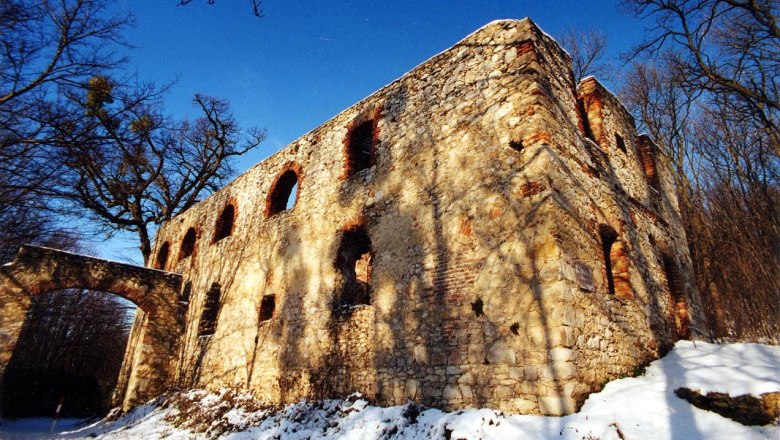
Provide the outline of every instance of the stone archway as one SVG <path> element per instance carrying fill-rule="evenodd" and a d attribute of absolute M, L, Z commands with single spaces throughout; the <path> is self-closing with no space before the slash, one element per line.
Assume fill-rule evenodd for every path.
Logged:
<path fill-rule="evenodd" d="M 21 248 L 12 262 L 0 267 L 0 378 L 11 358 L 32 296 L 59 289 L 80 288 L 115 294 L 136 304 L 140 308 L 126 351 L 114 401 L 128 409 L 160 394 L 173 385 L 183 326 L 178 309 L 178 296 L 181 285 L 181 275 L 36 246 L 26 245 Z"/>

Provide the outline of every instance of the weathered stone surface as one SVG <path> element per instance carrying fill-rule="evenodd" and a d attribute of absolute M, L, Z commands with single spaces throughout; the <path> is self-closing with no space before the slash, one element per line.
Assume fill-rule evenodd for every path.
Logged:
<path fill-rule="evenodd" d="M 519 398 L 518 411 L 540 413 L 540 402 L 527 396 L 547 396 L 550 389 L 568 391 L 562 407 L 546 406 L 553 413 L 571 410 L 604 381 L 630 373 L 637 366 L 656 356 L 678 336 L 676 304 L 684 297 L 689 327 L 695 329 L 699 310 L 672 184 L 662 156 L 656 156 L 651 142 L 638 136 L 630 116 L 618 101 L 592 78 L 575 87 L 571 80 L 569 57 L 529 20 L 493 22 L 273 155 L 206 200 L 164 225 L 157 235 L 156 250 L 170 242 L 169 269 L 182 273 L 193 289 L 179 374 L 183 386 L 241 385 L 272 401 L 287 402 L 303 397 L 339 396 L 359 391 L 386 404 L 401 403 L 399 396 L 450 409 L 476 402 L 497 408 Z M 349 309 L 334 309 L 347 282 L 342 265 L 345 231 L 363 230 L 372 256 L 356 259 L 355 276 L 368 300 Z M 206 294 L 213 282 L 224 288 L 215 334 L 205 341 L 197 333 Z M 294 169 L 299 183 L 294 207 L 268 216 L 267 208 L 282 174 Z M 229 203 L 237 213 L 231 235 L 217 241 L 212 238 L 219 215 Z M 683 292 L 671 293 L 661 258 L 671 256 L 681 275 Z M 180 258 L 176 250 L 190 227 L 198 233 L 197 253 Z M 263 295 L 276 295 L 274 317 L 260 324 L 256 315 Z M 365 164 L 348 153 L 357 133 L 365 133 Z M 603 237 L 601 225 L 608 226 L 615 237 Z M 608 274 L 605 259 L 614 260 Z"/>
<path fill-rule="evenodd" d="M 577 410 L 578 406 L 576 401 L 571 398 L 560 396 L 543 396 L 538 398 L 539 406 L 539 410 L 542 415 L 551 416 L 561 416 L 573 413 Z"/>
<path fill-rule="evenodd" d="M 407 399 L 448 409 L 479 405 L 527 413 L 565 414 L 572 411 L 605 381 L 627 375 L 668 348 L 679 337 L 696 336 L 701 313 L 672 181 L 665 160 L 648 138 L 639 136 L 630 115 L 617 100 L 593 78 L 574 85 L 570 57 L 529 19 L 494 21 L 338 115 L 260 163 L 216 193 L 159 228 L 152 265 L 179 273 L 193 293 L 183 312 L 187 326 L 173 370 L 180 386 L 240 386 L 271 402 L 290 402 L 301 398 L 342 397 L 357 390 L 381 404 L 404 404 Z M 285 210 L 293 182 L 298 184 L 293 205 Z M 217 309 L 206 307 L 217 291 Z"/>
<path fill-rule="evenodd" d="M 513 365 L 516 361 L 516 352 L 503 341 L 498 341 L 491 346 L 487 359 L 492 364 L 498 364 L 500 363 Z"/>

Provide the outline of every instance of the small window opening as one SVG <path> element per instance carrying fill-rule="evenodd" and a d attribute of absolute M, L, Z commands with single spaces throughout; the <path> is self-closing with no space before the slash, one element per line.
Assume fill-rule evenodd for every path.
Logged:
<path fill-rule="evenodd" d="M 348 137 L 346 172 L 346 176 L 349 177 L 357 173 L 374 165 L 374 120 L 364 121 L 350 130 Z"/>
<path fill-rule="evenodd" d="M 184 286 L 180 294 L 179 301 L 179 302 L 184 303 L 188 303 L 190 299 L 192 284 L 191 282 L 187 282 Z"/>
<path fill-rule="evenodd" d="M 509 144 L 510 148 L 511 148 L 516 151 L 521 152 L 524 150 L 524 146 L 522 142 L 523 141 L 515 140 L 511 140 Z"/>
<path fill-rule="evenodd" d="M 662 254 L 662 260 L 668 288 L 670 296 L 670 321 L 674 321 L 675 330 L 679 338 L 685 338 L 689 337 L 690 318 L 687 301 L 684 294 L 684 281 L 681 273 L 673 258 L 666 254 Z"/>
<path fill-rule="evenodd" d="M 616 144 L 618 149 L 624 153 L 628 152 L 627 151 L 626 146 L 624 140 L 619 134 L 615 134 Z"/>
<path fill-rule="evenodd" d="M 612 270 L 612 263 L 611 252 L 618 235 L 614 229 L 606 225 L 599 225 L 599 230 L 605 264 L 606 274 L 609 294 L 614 295 L 615 293 L 615 288 Z"/>
<path fill-rule="evenodd" d="M 578 119 L 582 126 L 580 127 L 582 135 L 589 139 L 595 143 L 598 143 L 593 132 L 592 128 L 591 128 L 585 101 L 583 98 L 578 98 L 576 108 L 578 115 Z"/>
<path fill-rule="evenodd" d="M 605 265 L 605 270 L 609 294 L 621 299 L 631 299 L 635 296 L 630 283 L 629 266 L 629 261 L 623 243 L 614 229 L 606 225 L 601 224 L 599 228 Z"/>
<path fill-rule="evenodd" d="M 181 244 L 179 256 L 179 260 L 189 257 L 194 254 L 196 242 L 197 234 L 195 229 L 191 227 L 186 232 Z"/>
<path fill-rule="evenodd" d="M 338 252 L 335 264 L 337 269 L 343 277 L 343 283 L 341 293 L 336 304 L 337 309 L 348 309 L 355 305 L 370 304 L 370 289 L 372 274 L 373 255 L 370 242 L 365 226 L 359 226 L 343 232 L 340 248 Z"/>
<path fill-rule="evenodd" d="M 281 174 L 277 179 L 269 195 L 267 213 L 267 217 L 270 217 L 293 207 L 297 198 L 298 179 L 298 175 L 295 171 L 290 169 Z"/>
<path fill-rule="evenodd" d="M 268 320 L 272 319 L 274 313 L 275 307 L 275 295 L 265 295 L 262 299 L 260 307 L 260 322 L 268 321 Z"/>
<path fill-rule="evenodd" d="M 219 283 L 213 283 L 206 296 L 199 324 L 198 335 L 201 336 L 209 336 L 214 334 L 216 330 L 218 316 L 220 308 L 221 287 Z"/>
<path fill-rule="evenodd" d="M 166 268 L 168 258 L 169 254 L 169 244 L 166 240 L 163 244 L 158 252 L 156 260 L 155 268 L 161 270 L 165 270 Z"/>
<path fill-rule="evenodd" d="M 235 208 L 232 204 L 228 204 L 223 210 L 215 226 L 215 231 L 214 242 L 216 242 L 231 235 L 233 230 L 235 212 Z"/>
<path fill-rule="evenodd" d="M 187 282 L 184 286 L 182 290 L 179 295 L 179 300 L 178 315 L 181 323 L 185 323 L 187 319 L 187 314 L 189 307 L 189 301 L 191 293 L 192 286 L 192 282 Z"/>
<path fill-rule="evenodd" d="M 661 188 L 656 166 L 654 145 L 649 141 L 643 141 L 645 142 L 640 142 L 638 150 L 641 164 L 647 184 L 655 190 L 660 192 Z"/>
<path fill-rule="evenodd" d="M 482 299 L 481 298 L 477 298 L 475 302 L 471 303 L 471 308 L 474 312 L 477 317 L 482 316 L 484 316 L 484 303 Z"/>

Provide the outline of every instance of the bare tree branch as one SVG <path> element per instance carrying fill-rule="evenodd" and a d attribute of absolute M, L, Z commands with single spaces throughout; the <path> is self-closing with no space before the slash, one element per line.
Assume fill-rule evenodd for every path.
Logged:
<path fill-rule="evenodd" d="M 260 19 L 264 16 L 262 10 L 262 0 L 248 0 L 251 5 L 253 14 Z M 180 6 L 184 6 L 190 4 L 194 0 L 180 0 L 178 4 Z M 207 0 L 207 4 L 212 5 L 216 3 L 216 0 Z"/>
<path fill-rule="evenodd" d="M 151 236 L 154 227 L 195 204 L 204 196 L 219 188 L 234 174 L 229 160 L 258 146 L 265 138 L 264 132 L 255 129 L 243 132 L 234 119 L 226 101 L 195 94 L 194 103 L 203 115 L 194 121 L 175 121 L 163 115 L 160 91 L 153 87 L 141 84 L 131 88 L 105 78 L 96 77 L 91 80 L 84 93 L 69 95 L 69 105 L 88 116 L 63 124 L 68 128 L 56 142 L 66 168 L 52 194 L 85 209 L 106 231 L 127 230 L 138 235 L 141 253 L 147 261 L 151 251 Z"/>
<path fill-rule="evenodd" d="M 612 70 L 606 56 L 607 38 L 605 34 L 593 28 L 583 31 L 570 27 L 560 40 L 562 45 L 568 52 L 572 59 L 573 68 L 575 79 L 575 83 L 579 83 L 582 79 L 588 76 L 595 76 L 605 80 L 612 80 Z"/>

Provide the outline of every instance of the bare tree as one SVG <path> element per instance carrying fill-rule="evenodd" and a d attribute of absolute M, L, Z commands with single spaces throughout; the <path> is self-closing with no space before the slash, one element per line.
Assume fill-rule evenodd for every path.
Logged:
<path fill-rule="evenodd" d="M 109 0 L 2 0 L 0 4 L 0 249 L 0 256 L 5 262 L 23 242 L 43 243 L 61 234 L 54 214 L 59 208 L 51 198 L 41 195 L 40 189 L 49 187 L 62 167 L 47 145 L 53 137 L 52 122 L 57 117 L 59 102 L 63 94 L 78 88 L 93 75 L 120 67 L 124 59 L 112 50 L 123 45 L 121 33 L 132 21 L 127 15 L 108 15 Z"/>
<path fill-rule="evenodd" d="M 607 58 L 606 52 L 607 44 L 607 38 L 604 33 L 594 28 L 590 28 L 586 31 L 578 30 L 571 26 L 561 38 L 561 43 L 568 52 L 572 59 L 573 69 L 575 79 L 575 83 L 579 83 L 582 79 L 588 76 L 596 76 L 601 79 L 612 80 L 612 70 Z"/>
<path fill-rule="evenodd" d="M 262 0 L 249 0 L 250 6 L 251 4 L 253 14 L 257 17 L 263 17 L 262 6 Z M 183 6 L 189 4 L 193 1 L 191 0 L 180 0 L 178 5 Z M 216 3 L 216 0 L 207 0 L 207 4 L 212 5 Z"/>
<path fill-rule="evenodd" d="M 60 395 L 66 395 L 65 411 L 74 416 L 84 416 L 104 413 L 109 408 L 111 393 L 116 383 L 129 333 L 133 306 L 107 294 L 82 290 L 63 290 L 38 295 L 33 298 L 11 362 L 7 370 L 2 392 L 3 407 L 7 416 L 49 416 Z"/>
<path fill-rule="evenodd" d="M 656 24 L 648 39 L 630 54 L 635 61 L 644 57 L 649 61 L 636 63 L 621 92 L 624 101 L 645 130 L 652 134 L 671 161 L 679 193 L 681 211 L 699 286 L 715 335 L 742 338 L 775 338 L 779 330 L 777 319 L 780 290 L 780 220 L 777 207 L 780 190 L 780 147 L 778 129 L 780 99 L 780 35 L 777 24 L 778 5 L 773 0 L 624 0 L 625 4 L 637 15 L 654 19 Z"/>
<path fill-rule="evenodd" d="M 174 121 L 163 114 L 161 101 L 165 90 L 142 84 L 131 86 L 132 80 L 115 81 L 108 76 L 117 73 L 124 60 L 112 51 L 123 44 L 120 33 L 132 21 L 126 16 L 108 16 L 108 0 L 9 0 L 0 3 L 0 184 L 0 221 L 38 221 L 40 228 L 56 225 L 55 215 L 84 212 L 108 233 L 124 230 L 138 234 L 141 254 L 147 259 L 151 250 L 151 235 L 155 226 L 196 203 L 201 197 L 218 188 L 232 175 L 230 159 L 254 148 L 264 139 L 264 132 L 254 129 L 244 132 L 238 126 L 225 101 L 200 95 L 195 96 L 194 102 L 202 116 L 194 121 Z M 23 241 L 35 241 L 27 232 L 37 229 L 8 227 L 0 236 L 7 250 Z"/>
<path fill-rule="evenodd" d="M 111 50 L 122 43 L 121 33 L 131 20 L 128 16 L 105 17 L 109 3 L 104 0 L 65 0 L 55 1 L 7 0 L 0 3 L 0 142 L 0 154 L 5 166 L 3 170 L 13 175 L 26 174 L 7 166 L 16 164 L 20 158 L 44 161 L 32 149 L 46 140 L 49 133 L 51 110 L 62 93 L 81 86 L 87 79 L 101 72 L 111 71 L 125 61 Z"/>
<path fill-rule="evenodd" d="M 151 251 L 151 237 L 154 227 L 195 204 L 204 196 L 222 186 L 234 174 L 229 160 L 256 147 L 265 139 L 264 131 L 256 129 L 241 131 L 225 101 L 196 94 L 193 101 L 202 116 L 193 121 L 174 121 L 161 113 L 160 90 L 148 85 L 130 87 L 118 85 L 107 77 L 97 76 L 90 79 L 85 91 L 68 95 L 68 109 L 55 125 L 57 133 L 56 146 L 64 167 L 52 195 L 70 202 L 83 209 L 108 232 L 124 230 L 137 234 L 141 252 L 147 262 Z M 69 116 L 80 112 L 84 116 L 74 119 Z"/>
<path fill-rule="evenodd" d="M 633 50 L 634 57 L 643 54 L 667 56 L 672 67 L 688 87 L 730 97 L 733 105 L 752 118 L 752 123 L 767 132 L 775 155 L 780 156 L 780 30 L 778 24 L 778 3 L 773 0 L 625 0 L 625 4 L 637 15 L 654 18 L 655 24 L 651 37 Z"/>
<path fill-rule="evenodd" d="M 756 126 L 742 108 L 733 106 L 730 96 L 693 88 L 668 64 L 669 58 L 661 58 L 654 64 L 635 63 L 621 92 L 622 100 L 639 121 L 640 129 L 648 131 L 656 140 L 663 154 L 669 156 L 680 202 L 680 208 L 694 266 L 697 282 L 714 335 L 719 336 L 757 339 L 774 335 L 779 331 L 776 320 L 780 273 L 780 220 L 777 209 L 780 186 L 780 164 L 771 147 L 771 140 L 766 130 Z"/>
<path fill-rule="evenodd" d="M 745 116 L 731 106 L 730 100 L 717 96 L 704 108 L 694 127 L 695 135 L 692 141 L 694 153 L 701 158 L 702 166 L 699 192 L 702 198 L 701 215 L 704 221 L 697 223 L 699 242 L 693 243 L 699 253 L 707 257 L 707 263 L 699 279 L 706 279 L 705 292 L 714 295 L 722 309 L 728 310 L 716 324 L 721 328 L 719 333 L 732 336 L 776 338 L 780 331 L 780 269 L 780 163 L 769 148 L 770 141 L 766 132 L 745 121 Z"/>

